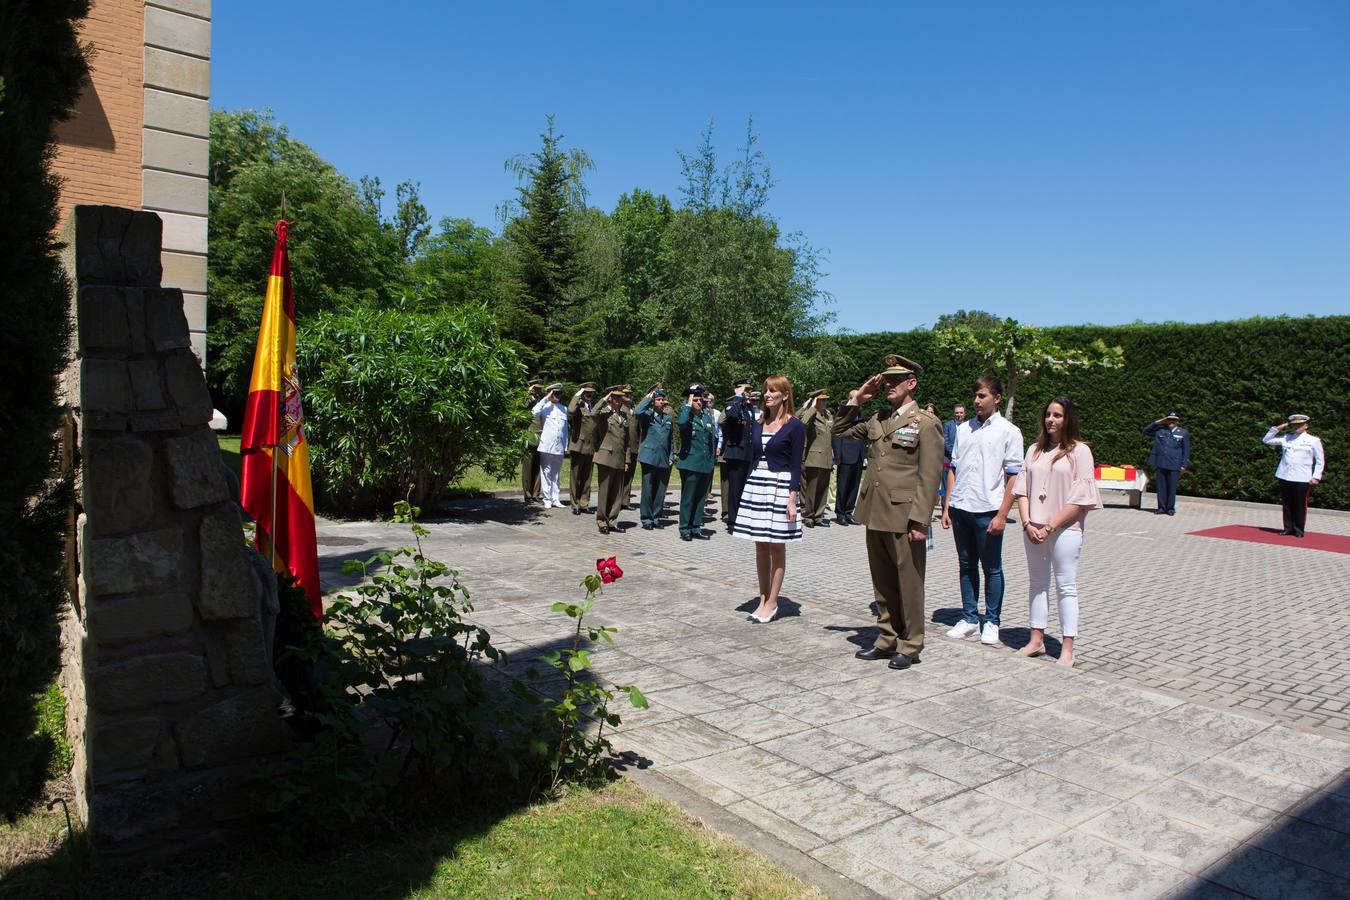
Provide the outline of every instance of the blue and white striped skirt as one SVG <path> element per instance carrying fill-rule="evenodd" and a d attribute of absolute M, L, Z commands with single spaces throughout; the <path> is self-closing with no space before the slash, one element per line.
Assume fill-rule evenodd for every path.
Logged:
<path fill-rule="evenodd" d="M 802 540 L 803 535 L 800 513 L 792 523 L 787 521 L 787 507 L 791 472 L 771 472 L 762 459 L 749 476 L 743 491 L 733 532 L 733 536 L 761 542 L 785 543 Z"/>

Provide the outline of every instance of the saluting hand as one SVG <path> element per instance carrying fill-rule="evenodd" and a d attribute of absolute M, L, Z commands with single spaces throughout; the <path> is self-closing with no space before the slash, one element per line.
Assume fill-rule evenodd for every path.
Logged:
<path fill-rule="evenodd" d="M 883 377 L 880 373 L 872 376 L 855 391 L 851 393 L 851 399 L 854 405 L 860 405 L 867 402 L 877 395 L 883 383 Z"/>

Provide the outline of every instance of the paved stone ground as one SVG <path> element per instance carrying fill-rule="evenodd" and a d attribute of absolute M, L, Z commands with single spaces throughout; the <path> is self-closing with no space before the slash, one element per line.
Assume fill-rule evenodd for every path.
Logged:
<path fill-rule="evenodd" d="M 1005 549 L 1008 580 L 1003 648 L 943 638 L 960 605 L 951 535 L 937 531 L 928 571 L 929 638 L 921 666 L 904 673 L 851 658 L 873 635 L 862 528 L 815 529 L 789 550 L 782 619 L 765 627 L 743 621 L 756 592 L 752 545 L 720 533 L 702 542 L 681 543 L 674 528 L 648 533 L 634 527 L 604 538 L 591 519 L 499 499 L 449 508 L 426 543 L 429 553 L 458 567 L 478 606 L 474 616 L 521 665 L 566 638 L 569 620 L 548 610 L 554 600 L 580 598 L 578 583 L 599 556 L 616 555 L 626 574 L 597 603 L 596 620 L 621 628 L 617 647 L 596 650 L 597 669 L 607 680 L 640 684 L 652 708 L 627 712 L 615 746 L 651 763 L 650 771 L 735 825 L 731 830 L 839 896 L 1345 897 L 1350 889 L 1350 598 L 1344 554 L 1186 536 L 1186 532 L 1228 523 L 1278 524 L 1278 508 L 1182 499 L 1176 518 L 1115 507 L 1091 514 L 1079 579 L 1082 608 L 1076 672 L 1012 655 L 1026 639 L 1026 578 L 1020 536 Z M 321 564 L 326 588 L 342 584 L 341 560 L 406 543 L 406 529 L 370 523 L 320 523 Z M 1313 511 L 1310 530 L 1350 534 L 1350 516 Z"/>

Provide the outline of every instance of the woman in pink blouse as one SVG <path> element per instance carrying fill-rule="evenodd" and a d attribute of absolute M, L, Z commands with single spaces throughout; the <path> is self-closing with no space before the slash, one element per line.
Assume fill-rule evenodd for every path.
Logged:
<path fill-rule="evenodd" d="M 1045 653 L 1044 635 L 1048 620 L 1048 600 L 1052 571 L 1058 596 L 1058 605 L 1063 641 L 1058 664 L 1067 668 L 1074 665 L 1073 645 L 1078 623 L 1076 573 L 1083 537 L 1083 524 L 1089 510 L 1102 507 L 1095 484 L 1094 459 L 1088 446 L 1079 439 L 1079 423 L 1073 404 L 1067 397 L 1058 397 L 1048 403 L 1042 415 L 1039 437 L 1027 452 L 1014 488 L 1024 533 L 1029 580 L 1031 640 L 1018 654 L 1033 657 Z"/>

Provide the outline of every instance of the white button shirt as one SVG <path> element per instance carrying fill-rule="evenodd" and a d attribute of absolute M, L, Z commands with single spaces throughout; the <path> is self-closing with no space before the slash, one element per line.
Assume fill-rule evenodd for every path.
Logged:
<path fill-rule="evenodd" d="M 533 408 L 533 414 L 543 420 L 538 452 L 555 455 L 565 455 L 568 441 L 568 416 L 566 406 L 549 400 L 546 395 Z"/>
<path fill-rule="evenodd" d="M 952 455 L 954 482 L 949 503 L 951 507 L 974 513 L 997 511 L 1002 504 L 1006 487 L 1006 477 L 1019 474 L 1022 465 L 1024 446 L 1021 430 L 995 411 L 983 423 L 974 417 L 958 424 Z"/>
<path fill-rule="evenodd" d="M 1282 434 L 1277 427 L 1271 427 L 1263 438 L 1263 444 L 1281 447 L 1282 456 L 1276 472 L 1277 478 L 1285 481 L 1306 483 L 1312 480 L 1321 480 L 1324 468 L 1325 459 L 1321 439 L 1306 432 L 1294 434 Z"/>

